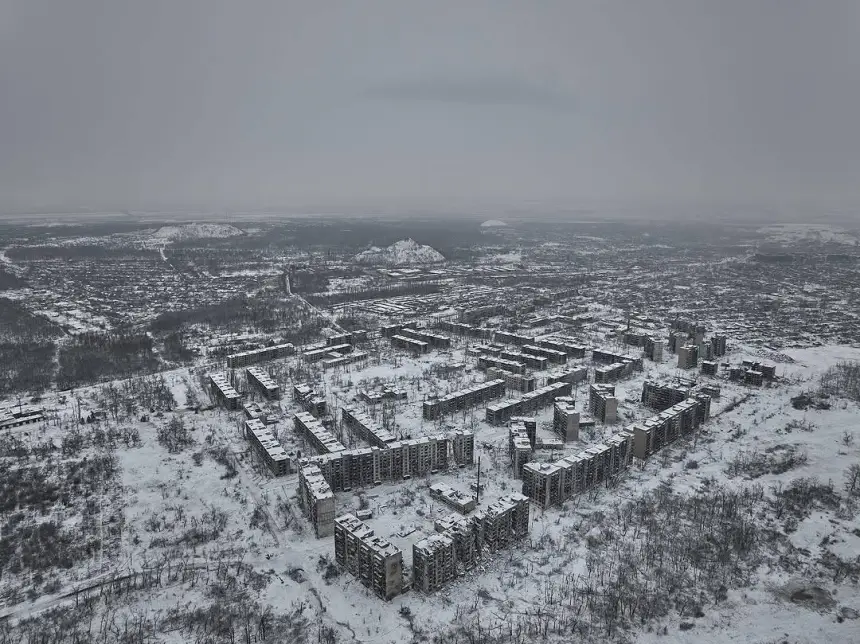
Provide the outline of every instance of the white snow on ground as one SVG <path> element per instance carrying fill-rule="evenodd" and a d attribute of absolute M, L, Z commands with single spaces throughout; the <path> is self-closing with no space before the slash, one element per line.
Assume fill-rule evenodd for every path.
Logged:
<path fill-rule="evenodd" d="M 157 230 L 152 234 L 152 238 L 170 241 L 179 241 L 192 239 L 215 238 L 228 238 L 245 234 L 243 231 L 231 225 L 226 224 L 208 223 L 192 223 L 175 226 L 163 226 Z"/>
<path fill-rule="evenodd" d="M 355 256 L 355 261 L 360 263 L 371 264 L 396 265 L 415 265 L 439 263 L 445 261 L 445 257 L 440 253 L 428 245 L 421 245 L 411 239 L 405 239 L 384 248 L 373 246 L 366 250 L 359 253 Z"/>
<path fill-rule="evenodd" d="M 507 225 L 506 223 L 500 220 L 496 219 L 490 219 L 492 220 L 487 220 L 481 223 L 480 227 L 485 228 L 502 227 L 506 227 Z"/>
<path fill-rule="evenodd" d="M 335 625 L 342 639 L 382 644 L 412 641 L 412 635 L 399 610 L 408 606 L 418 626 L 431 636 L 448 628 L 460 612 L 473 616 L 477 610 L 486 623 L 541 606 L 543 583 L 554 576 L 584 571 L 587 546 L 575 526 L 595 512 L 606 512 L 667 480 L 677 492 L 698 490 L 709 477 L 729 487 L 765 486 L 811 476 L 840 485 L 845 468 L 860 459 L 859 406 L 836 400 L 831 410 L 794 410 L 789 403 L 791 396 L 813 388 L 821 372 L 839 360 L 860 358 L 859 349 L 827 347 L 786 352 L 793 361 L 780 364 L 777 371 L 791 383 L 753 390 L 721 381 L 724 395 L 712 405 L 714 416 L 696 441 L 676 444 L 629 473 L 618 486 L 543 512 L 533 510 L 532 541 L 547 535 L 555 540 L 554 548 L 533 548 L 527 543 L 485 561 L 477 572 L 429 596 L 414 591 L 384 603 L 344 572 L 328 583 L 318 565 L 320 557 L 333 558 L 332 538 L 316 539 L 295 501 L 296 476 L 274 479 L 262 472 L 237 429 L 240 414 L 217 411 L 181 414 L 193 427 L 196 446 L 171 456 L 156 440 L 157 417 L 139 424 L 142 446 L 119 450 L 127 527 L 119 569 L 138 569 L 144 558 L 154 561 L 211 508 L 227 514 L 226 524 L 218 537 L 183 554 L 204 565 L 240 548 L 243 562 L 273 574 L 258 596 L 278 612 L 287 612 L 295 602 L 306 602 L 306 615 L 322 601 L 324 622 Z M 729 592 L 726 602 L 704 605 L 704 616 L 693 619 L 671 614 L 630 634 L 638 642 L 767 644 L 774 643 L 860 642 L 860 620 L 835 619 L 842 607 L 860 611 L 860 591 L 848 581 L 835 582 L 816 573 L 815 560 L 827 551 L 848 559 L 860 553 L 860 518 L 840 519 L 819 510 L 800 522 L 790 540 L 810 552 L 797 576 L 832 593 L 834 606 L 822 611 L 793 603 L 780 591 L 793 577 L 763 567 L 751 588 Z M 321 384 L 331 406 L 343 405 L 377 378 L 407 388 L 410 400 L 396 407 L 396 426 L 410 434 L 437 433 L 439 425 L 421 420 L 420 402 L 433 388 L 427 383 L 429 369 L 464 361 L 464 347 L 414 358 L 381 344 L 380 362 L 324 373 Z M 466 491 L 476 472 L 469 468 L 402 483 L 393 483 L 336 495 L 338 513 L 355 508 L 362 493 L 374 511 L 371 527 L 403 549 L 405 562 L 411 562 L 411 543 L 433 531 L 433 518 L 448 512 L 430 499 L 425 486 L 439 480 Z M 482 408 L 446 419 L 444 425 L 475 427 L 477 454 L 481 458 L 486 502 L 518 489 L 519 483 L 511 478 L 503 452 L 507 429 L 484 424 Z M 769 474 L 754 480 L 727 476 L 726 466 L 740 454 L 782 446 L 804 451 L 808 462 L 780 476 Z M 669 358 L 664 364 L 646 363 L 648 372 L 619 383 L 620 412 L 640 417 L 648 414 L 635 402 L 644 377 L 677 373 Z M 138 606 L 154 612 L 201 601 L 202 589 L 176 585 L 148 594 Z M 204 398 L 195 376 L 179 369 L 165 375 L 179 405 L 185 404 L 186 381 Z M 298 409 L 286 392 L 274 431 L 296 440 L 290 416 Z M 447 380 L 436 379 L 435 390 L 457 389 L 484 376 L 470 367 Z M 224 466 L 215 462 L 208 450 L 224 447 L 236 457 L 238 476 L 223 480 Z M 264 507 L 274 531 L 248 525 L 257 505 Z M 597 427 L 599 431 L 567 449 L 575 452 L 614 428 Z M 753 396 L 735 409 L 722 413 L 735 399 L 750 391 Z M 277 509 L 286 500 L 295 515 L 291 522 Z M 552 416 L 548 409 L 539 414 L 539 433 Z M 19 617 L 46 604 L 20 605 Z M 811 425 L 813 431 L 786 427 L 802 420 Z M 190 457 L 201 450 L 206 454 L 198 467 Z M 843 442 L 846 431 L 857 436 L 852 446 Z M 690 631 L 678 630 L 684 620 L 696 624 Z M 739 350 L 731 355 L 733 362 L 748 354 Z M 297 358 L 286 361 L 291 369 L 300 365 Z M 300 568 L 302 573 L 292 578 L 286 572 Z M 46 426 L 38 432 L 55 433 L 57 429 Z M 695 459 L 695 470 L 684 466 Z"/>

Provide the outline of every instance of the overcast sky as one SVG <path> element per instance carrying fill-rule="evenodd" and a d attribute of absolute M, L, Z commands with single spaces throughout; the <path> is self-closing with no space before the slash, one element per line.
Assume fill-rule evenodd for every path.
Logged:
<path fill-rule="evenodd" d="M 707 0 L 551 1 L 271 0 L 0 0 L 0 209 L 49 207 L 138 208 L 175 205 L 244 208 L 466 208 L 487 205 L 574 207 L 605 201 L 727 202 L 856 204 L 860 197 L 860 2 L 829 0 Z"/>

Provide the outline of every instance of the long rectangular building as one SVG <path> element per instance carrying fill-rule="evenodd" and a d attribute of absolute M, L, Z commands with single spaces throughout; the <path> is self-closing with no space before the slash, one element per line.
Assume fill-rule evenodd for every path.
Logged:
<path fill-rule="evenodd" d="M 330 346 L 326 345 L 310 347 L 305 350 L 302 355 L 305 362 L 312 363 L 320 361 L 327 358 L 335 358 L 340 357 L 344 354 L 350 353 L 354 348 L 350 343 Z"/>
<path fill-rule="evenodd" d="M 345 450 L 344 446 L 311 414 L 307 412 L 299 412 L 294 417 L 294 424 L 296 429 L 305 436 L 314 448 L 321 454 L 341 452 Z"/>
<path fill-rule="evenodd" d="M 365 414 L 349 407 L 342 408 L 342 422 L 350 431 L 361 439 L 373 446 L 381 448 L 387 448 L 389 444 L 396 441 L 396 437 L 389 431 L 374 421 Z"/>
<path fill-rule="evenodd" d="M 521 494 L 515 493 L 504 497 L 468 518 L 454 516 L 441 519 L 436 522 L 437 533 L 413 544 L 413 588 L 428 593 L 438 590 L 464 572 L 474 568 L 482 556 L 490 556 L 523 540 L 529 533 L 529 499 Z"/>
<path fill-rule="evenodd" d="M 617 413 L 618 401 L 615 395 L 615 386 L 610 384 L 592 384 L 589 389 L 589 410 L 592 416 L 604 423 L 613 423 L 617 418 Z"/>
<path fill-rule="evenodd" d="M 209 374 L 210 385 L 210 389 L 219 403 L 229 410 L 235 410 L 239 408 L 241 396 L 235 389 L 228 379 L 226 374 Z"/>
<path fill-rule="evenodd" d="M 508 360 L 525 364 L 528 368 L 539 371 L 546 370 L 549 365 L 549 360 L 544 356 L 534 355 L 518 351 L 506 350 L 499 354 L 502 359 Z"/>
<path fill-rule="evenodd" d="M 688 398 L 641 423 L 637 423 L 632 426 L 634 438 L 634 453 L 637 458 L 644 459 L 681 437 L 692 433 L 706 420 L 710 405 L 710 397 L 700 393 L 697 397 Z"/>
<path fill-rule="evenodd" d="M 335 559 L 338 565 L 354 576 L 373 592 L 384 599 L 388 600 L 399 594 L 402 589 L 402 551 L 387 541 L 375 535 L 372 529 L 352 514 L 347 514 L 334 519 L 334 539 Z"/>
<path fill-rule="evenodd" d="M 505 382 L 501 378 L 485 382 L 457 392 L 451 393 L 439 398 L 423 401 L 423 419 L 428 420 L 433 420 L 454 412 L 474 407 L 486 401 L 502 397 L 505 393 Z"/>
<path fill-rule="evenodd" d="M 280 398 L 280 386 L 273 380 L 269 374 L 259 367 L 249 367 L 246 371 L 248 381 L 254 386 L 268 399 L 276 399 Z"/>
<path fill-rule="evenodd" d="M 514 374 L 525 374 L 526 370 L 526 365 L 521 362 L 506 359 L 490 355 L 482 355 L 478 357 L 477 363 L 478 369 L 485 371 L 490 368 L 498 368 Z"/>
<path fill-rule="evenodd" d="M 290 473 L 290 462 L 287 454 L 275 436 L 260 419 L 247 419 L 245 423 L 245 436 L 252 444 L 258 455 L 274 476 L 282 476 Z"/>
<path fill-rule="evenodd" d="M 535 390 L 525 394 L 519 399 L 505 400 L 488 406 L 486 412 L 486 419 L 488 423 L 496 425 L 504 424 L 514 416 L 532 414 L 536 411 L 551 404 L 556 397 L 571 395 L 571 384 L 566 382 L 558 382 Z"/>
<path fill-rule="evenodd" d="M 423 342 L 433 348 L 440 349 L 445 349 L 450 348 L 451 342 L 449 337 L 423 330 L 412 328 L 402 328 L 399 335 Z"/>
<path fill-rule="evenodd" d="M 633 435 L 625 430 L 610 438 L 606 443 L 593 446 L 573 456 L 566 457 L 553 463 L 526 463 L 523 469 L 523 494 L 543 508 L 561 504 L 573 496 L 604 482 L 629 466 L 633 452 Z"/>
<path fill-rule="evenodd" d="M 303 510 L 311 521 L 317 538 L 329 536 L 334 533 L 335 503 L 334 495 L 329 485 L 323 476 L 318 466 L 311 464 L 307 464 L 299 469 L 299 477 L 298 494 Z"/>
<path fill-rule="evenodd" d="M 643 384 L 643 389 L 641 397 L 641 402 L 647 407 L 661 411 L 669 408 L 681 402 L 689 396 L 690 388 L 669 384 L 665 384 L 650 380 L 646 380 Z"/>
<path fill-rule="evenodd" d="M 232 369 L 239 368 L 252 364 L 281 358 L 290 356 L 295 353 L 295 348 L 293 344 L 285 343 L 227 355 L 227 367 Z"/>
<path fill-rule="evenodd" d="M 390 337 L 391 342 L 394 347 L 407 350 L 412 352 L 415 354 L 423 354 L 428 352 L 431 346 L 426 342 L 403 335 L 398 334 Z"/>
<path fill-rule="evenodd" d="M 523 345 L 521 348 L 522 353 L 536 356 L 545 357 L 551 363 L 561 365 L 567 364 L 567 353 L 564 351 L 533 345 Z"/>

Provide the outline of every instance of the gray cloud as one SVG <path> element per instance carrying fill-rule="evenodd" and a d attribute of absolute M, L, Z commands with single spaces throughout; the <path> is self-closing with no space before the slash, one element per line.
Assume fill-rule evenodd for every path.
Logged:
<path fill-rule="evenodd" d="M 381 100 L 396 100 L 425 102 L 458 103 L 469 105 L 504 105 L 560 109 L 572 109 L 574 105 L 572 97 L 549 88 L 537 86 L 523 79 L 479 78 L 454 78 L 406 79 L 385 83 L 369 88 L 366 95 Z"/>
<path fill-rule="evenodd" d="M 140 208 L 155 204 L 245 208 L 272 206 L 347 210 L 522 207 L 569 208 L 612 202 L 848 204 L 860 202 L 860 66 L 860 3 L 850 0 L 733 0 L 571 1 L 445 0 L 423 3 L 388 0 L 309 2 L 305 0 L 76 0 L 0 0 L 0 209 L 80 205 L 98 208 Z"/>

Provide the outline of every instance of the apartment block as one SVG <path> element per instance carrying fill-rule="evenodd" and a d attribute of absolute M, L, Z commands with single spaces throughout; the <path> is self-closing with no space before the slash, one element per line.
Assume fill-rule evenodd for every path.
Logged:
<path fill-rule="evenodd" d="M 429 487 L 430 496 L 456 510 L 462 514 L 466 514 L 474 510 L 476 506 L 476 501 L 474 497 L 465 494 L 441 482 L 433 484 Z"/>
<path fill-rule="evenodd" d="M 373 446 L 386 449 L 388 445 L 396 441 L 396 437 L 389 431 L 374 421 L 365 414 L 350 407 L 346 407 L 342 409 L 342 423 L 348 429 L 357 437 Z"/>
<path fill-rule="evenodd" d="M 209 374 L 210 389 L 219 404 L 230 410 L 238 410 L 241 400 L 241 396 L 232 385 L 225 374 Z"/>
<path fill-rule="evenodd" d="M 353 345 L 345 343 L 338 345 L 317 345 L 308 348 L 303 351 L 302 356 L 304 361 L 310 363 L 315 363 L 327 358 L 338 358 L 345 354 L 350 353 L 353 349 Z"/>
<path fill-rule="evenodd" d="M 717 375 L 718 367 L 717 363 L 713 361 L 703 360 L 701 366 L 701 371 L 703 375 L 715 376 Z"/>
<path fill-rule="evenodd" d="M 320 453 L 330 453 L 341 452 L 345 450 L 344 446 L 311 414 L 307 412 L 299 412 L 294 417 L 294 425 L 297 431 L 304 435 L 312 446 Z"/>
<path fill-rule="evenodd" d="M 285 343 L 233 354 L 227 355 L 227 367 L 231 369 L 240 368 L 252 364 L 281 358 L 293 355 L 295 352 L 295 346 L 289 343 Z"/>
<path fill-rule="evenodd" d="M 629 466 L 633 453 L 633 434 L 626 429 L 612 436 L 605 444 L 594 445 L 575 455 L 563 458 L 553 463 L 527 463 L 523 469 L 523 493 L 533 502 L 544 508 L 560 504 L 575 495 L 583 492 L 610 479 Z"/>
<path fill-rule="evenodd" d="M 713 350 L 713 357 L 721 357 L 725 355 L 727 351 L 727 339 L 725 335 L 713 335 L 710 340 L 711 345 Z"/>
<path fill-rule="evenodd" d="M 352 514 L 347 514 L 334 519 L 334 537 L 335 559 L 338 565 L 354 576 L 374 593 L 387 600 L 399 594 L 402 589 L 402 552 L 387 541 L 374 535 L 374 531 Z"/>
<path fill-rule="evenodd" d="M 267 466 L 274 476 L 282 476 L 290 473 L 290 460 L 287 454 L 275 436 L 260 419 L 247 419 L 245 423 L 245 437 L 250 441 L 259 457 Z"/>
<path fill-rule="evenodd" d="M 506 359 L 487 354 L 479 356 L 476 364 L 480 370 L 486 370 L 490 368 L 497 368 L 513 374 L 525 374 L 526 370 L 526 365 L 521 362 Z"/>
<path fill-rule="evenodd" d="M 748 360 L 744 360 L 741 366 L 745 369 L 760 372 L 763 380 L 773 380 L 776 376 L 776 369 L 774 365 L 767 364 Z"/>
<path fill-rule="evenodd" d="M 632 363 L 632 370 L 641 372 L 644 367 L 644 362 L 641 356 L 634 356 L 612 352 L 607 350 L 594 349 L 592 352 L 592 362 L 596 364 L 612 365 L 619 363 Z"/>
<path fill-rule="evenodd" d="M 546 385 L 554 384 L 560 382 L 566 382 L 571 384 L 575 384 L 587 380 L 588 372 L 587 366 L 554 371 L 548 374 L 546 380 Z"/>
<path fill-rule="evenodd" d="M 526 344 L 521 347 L 521 352 L 528 355 L 532 355 L 546 358 L 551 364 L 564 365 L 567 361 L 567 353 L 564 351 L 543 347 L 531 344 Z"/>
<path fill-rule="evenodd" d="M 368 354 L 364 351 L 359 351 L 357 350 L 347 354 L 324 358 L 321 362 L 324 370 L 342 367 L 351 364 L 362 362 L 368 359 Z"/>
<path fill-rule="evenodd" d="M 565 338 L 549 337 L 547 338 L 540 338 L 535 340 L 535 345 L 545 348 L 566 353 L 569 358 L 584 358 L 587 350 L 587 347 Z"/>
<path fill-rule="evenodd" d="M 474 465 L 474 436 L 473 432 L 466 430 L 458 430 L 453 433 L 451 437 L 452 453 L 453 459 L 459 466 Z"/>
<path fill-rule="evenodd" d="M 315 390 L 308 384 L 296 384 L 293 390 L 293 399 L 297 402 L 309 413 L 318 418 L 325 416 L 327 408 L 325 398 L 317 394 Z"/>
<path fill-rule="evenodd" d="M 432 348 L 441 349 L 448 349 L 451 345 L 450 337 L 434 333 L 428 331 L 411 328 L 402 328 L 399 335 L 414 339 L 425 343 Z"/>
<path fill-rule="evenodd" d="M 679 403 L 688 397 L 690 392 L 689 387 L 683 387 L 678 385 L 666 384 L 650 380 L 644 382 L 641 401 L 647 407 L 660 411 L 667 409 Z"/>
<path fill-rule="evenodd" d="M 449 449 L 453 445 L 454 458 L 473 458 L 474 436 L 467 431 L 447 436 L 429 436 L 389 443 L 385 448 L 374 447 L 339 451 L 306 459 L 302 462 L 316 464 L 334 491 L 350 490 L 354 487 L 369 487 L 386 481 L 399 480 L 436 473 L 449 467 Z"/>
<path fill-rule="evenodd" d="M 303 509 L 313 525 L 317 539 L 334 534 L 335 504 L 333 492 L 317 465 L 309 464 L 299 468 L 299 476 L 298 495 Z"/>
<path fill-rule="evenodd" d="M 533 448 L 533 444 L 530 440 L 524 423 L 520 422 L 516 422 L 511 424 L 509 428 L 509 441 L 508 452 L 510 461 L 512 466 L 513 476 L 516 480 L 522 478 L 522 470 L 524 465 L 531 460 Z"/>
<path fill-rule="evenodd" d="M 546 370 L 549 366 L 549 360 L 545 356 L 528 354 L 518 351 L 504 350 L 498 356 L 503 359 L 524 364 L 529 368 L 534 370 L 541 371 Z"/>
<path fill-rule="evenodd" d="M 474 407 L 484 402 L 504 396 L 505 392 L 505 380 L 497 379 L 488 381 L 461 391 L 455 392 L 436 399 L 430 399 L 423 402 L 423 419 L 428 420 L 434 420 L 454 412 Z"/>
<path fill-rule="evenodd" d="M 553 426 L 553 431 L 565 442 L 575 441 L 579 439 L 580 413 L 576 411 L 573 399 L 569 397 L 558 397 L 554 403 Z"/>
<path fill-rule="evenodd" d="M 426 593 L 434 592 L 455 578 L 457 574 L 455 545 L 453 540 L 445 534 L 433 534 L 413 544 L 413 588 Z"/>
<path fill-rule="evenodd" d="M 503 379 L 507 390 L 516 392 L 527 393 L 535 390 L 536 386 L 536 379 L 532 376 L 527 376 L 516 373 L 510 373 L 494 367 L 487 368 L 487 377 L 492 380 L 499 379 Z"/>
<path fill-rule="evenodd" d="M 564 381 L 545 386 L 525 394 L 518 400 L 507 400 L 489 405 L 486 411 L 486 419 L 490 424 L 499 425 L 506 423 L 514 416 L 529 415 L 551 404 L 557 397 L 570 395 L 571 389 L 571 384 Z"/>
<path fill-rule="evenodd" d="M 537 421 L 534 416 L 514 416 L 510 418 L 511 425 L 515 424 L 523 427 L 527 437 L 532 447 L 534 448 L 536 443 Z"/>
<path fill-rule="evenodd" d="M 280 398 L 280 388 L 271 377 L 271 376 L 262 369 L 258 367 L 251 367 L 246 369 L 246 375 L 249 383 L 253 386 L 266 398 L 272 400 Z"/>
<path fill-rule="evenodd" d="M 616 421 L 617 417 L 618 400 L 615 396 L 615 386 L 611 384 L 592 384 L 589 389 L 589 408 L 591 415 L 604 423 L 612 423 Z"/>
<path fill-rule="evenodd" d="M 493 334 L 492 338 L 494 342 L 502 343 L 510 345 L 520 346 L 529 345 L 534 343 L 534 338 L 532 337 L 510 332 L 496 331 Z"/>
<path fill-rule="evenodd" d="M 677 349 L 678 361 L 677 366 L 681 369 L 687 369 L 694 368 L 698 363 L 699 351 L 697 346 L 692 344 L 687 344 Z"/>
<path fill-rule="evenodd" d="M 390 337 L 391 343 L 395 348 L 403 349 L 411 352 L 414 354 L 425 354 L 429 352 L 430 346 L 427 342 L 398 334 Z"/>
<path fill-rule="evenodd" d="M 594 383 L 611 383 L 631 375 L 633 371 L 633 361 L 629 361 L 612 363 L 608 365 L 594 368 Z"/>
<path fill-rule="evenodd" d="M 632 428 L 634 437 L 634 453 L 637 458 L 644 459 L 681 437 L 689 435 L 699 427 L 705 416 L 701 408 L 704 403 L 696 398 L 688 398 L 641 423 L 634 424 Z"/>

